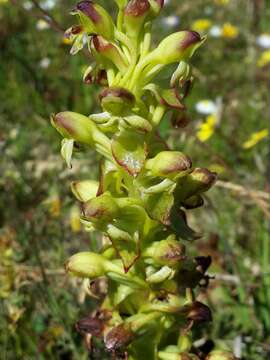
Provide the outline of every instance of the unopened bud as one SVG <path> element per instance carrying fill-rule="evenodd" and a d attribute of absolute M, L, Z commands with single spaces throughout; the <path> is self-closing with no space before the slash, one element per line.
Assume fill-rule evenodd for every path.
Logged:
<path fill-rule="evenodd" d="M 96 197 L 97 191 L 98 193 L 99 184 L 97 181 L 91 180 L 86 180 L 84 181 L 75 181 L 71 183 L 71 189 L 73 193 L 78 200 L 82 202 L 86 202 L 92 198 Z"/>
<path fill-rule="evenodd" d="M 212 351 L 206 358 L 206 360 L 237 360 L 233 353 L 226 351 L 214 350 L 216 351 Z"/>
<path fill-rule="evenodd" d="M 114 34 L 114 26 L 113 21 L 111 17 L 107 11 L 101 6 L 88 0 L 82 0 L 77 4 L 76 8 L 73 12 L 73 14 L 78 14 L 80 18 L 82 24 L 87 32 L 91 34 L 99 34 L 103 36 L 108 39 L 112 39 Z"/>
<path fill-rule="evenodd" d="M 78 113 L 66 111 L 51 116 L 51 123 L 62 136 L 68 139 L 73 139 L 76 141 L 88 144 L 89 145 L 93 145 L 93 135 L 97 130 L 96 125 L 87 117 Z"/>
<path fill-rule="evenodd" d="M 134 336 L 133 332 L 128 324 L 121 324 L 117 326 L 116 326 L 109 331 L 106 335 L 104 340 L 106 348 L 109 351 L 113 351 L 117 350 L 122 349 L 128 346 L 131 341 L 133 340 Z"/>
<path fill-rule="evenodd" d="M 176 151 L 162 151 L 152 159 L 148 160 L 146 163 L 146 168 L 151 170 L 154 176 L 158 176 L 172 178 L 185 175 L 188 171 L 189 172 L 192 166 L 192 163 L 189 157 L 180 152 Z"/>
<path fill-rule="evenodd" d="M 130 0 L 124 10 L 124 25 L 127 35 L 136 38 L 140 32 L 147 18 L 151 11 L 151 7 L 149 1 L 147 0 Z"/>
<path fill-rule="evenodd" d="M 129 91 L 123 88 L 117 87 L 111 87 L 103 90 L 100 95 L 101 104 L 104 110 L 116 116 L 125 114 L 128 110 L 131 110 L 135 103 L 135 96 Z"/>
<path fill-rule="evenodd" d="M 201 38 L 201 37 L 197 32 L 193 31 L 181 31 L 170 35 L 162 41 L 156 49 L 152 52 L 151 57 L 156 63 L 165 65 L 177 62 L 184 60 L 188 60 L 194 53 L 197 48 L 205 41 L 205 38 Z"/>
<path fill-rule="evenodd" d="M 117 46 L 106 40 L 106 39 L 99 35 L 94 35 L 91 40 L 91 48 L 95 50 L 98 54 L 113 62 L 113 63 L 118 69 L 119 70 L 123 72 L 125 71 L 127 67 L 124 58 L 121 54 L 119 48 L 118 50 Z"/>
<path fill-rule="evenodd" d="M 185 246 L 180 243 L 179 241 L 175 240 L 175 236 L 171 236 L 166 239 L 161 241 L 157 241 L 153 243 L 144 251 L 143 256 L 150 259 L 153 264 L 163 265 L 167 265 L 171 267 L 176 266 L 185 256 Z"/>
<path fill-rule="evenodd" d="M 80 277 L 94 278 L 102 276 L 105 274 L 106 260 L 103 256 L 95 253 L 89 252 L 81 252 L 72 256 L 67 262 L 65 266 L 67 272 L 68 272 L 75 276 Z"/>
<path fill-rule="evenodd" d="M 85 203 L 83 205 L 83 215 L 86 220 L 93 221 L 93 222 L 98 221 L 104 222 L 106 223 L 111 221 L 117 216 L 119 212 L 119 208 L 117 204 L 111 195 L 107 193 L 103 193 L 103 194 L 97 197 L 91 199 Z"/>

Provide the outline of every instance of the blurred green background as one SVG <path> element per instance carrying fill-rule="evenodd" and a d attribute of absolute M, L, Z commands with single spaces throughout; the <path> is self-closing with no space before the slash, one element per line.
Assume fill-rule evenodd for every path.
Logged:
<path fill-rule="evenodd" d="M 97 173 L 98 161 L 93 153 L 76 156 L 71 170 L 67 169 L 59 154 L 61 139 L 49 123 L 50 113 L 69 110 L 88 114 L 96 110 L 98 88 L 82 84 L 82 73 L 92 59 L 82 52 L 73 57 L 69 54 L 70 44 L 64 39 L 62 30 L 71 26 L 73 20 L 69 13 L 75 4 L 75 0 L 0 0 L 0 147 L 1 151 L 0 172 L 0 359 L 88 359 L 82 339 L 76 332 L 74 326 L 79 317 L 88 313 L 95 307 L 95 302 L 86 296 L 81 283 L 66 276 L 63 269 L 64 262 L 74 252 L 96 246 L 98 238 L 86 233 L 80 228 L 78 207 L 70 192 L 69 183 L 75 179 L 94 178 Z M 188 104 L 191 121 L 186 129 L 173 129 L 167 118 L 162 122 L 161 134 L 170 145 L 189 154 L 195 166 L 207 167 L 219 173 L 219 182 L 206 198 L 206 206 L 188 215 L 193 226 L 205 236 L 191 247 L 198 253 L 213 256 L 210 272 L 215 278 L 201 296 L 207 300 L 214 312 L 214 320 L 201 336 L 234 349 L 236 355 L 243 359 L 258 360 L 270 358 L 270 139 L 270 99 L 269 95 L 270 75 L 270 4 L 268 0 L 167 0 L 162 17 L 155 22 L 155 41 L 176 30 L 191 28 L 209 36 L 208 40 L 193 59 L 195 83 Z M 106 6 L 113 9 L 114 2 L 106 0 Z"/>

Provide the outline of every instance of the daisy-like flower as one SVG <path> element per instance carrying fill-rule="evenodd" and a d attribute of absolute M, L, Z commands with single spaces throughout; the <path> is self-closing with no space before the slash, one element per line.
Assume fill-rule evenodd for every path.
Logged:
<path fill-rule="evenodd" d="M 230 0 L 215 0 L 215 3 L 218 5 L 228 5 L 230 2 Z"/>
<path fill-rule="evenodd" d="M 73 232 L 75 233 L 80 231 L 81 229 L 80 213 L 80 209 L 76 206 L 75 206 L 71 208 L 69 222 L 70 220 L 70 226 Z"/>
<path fill-rule="evenodd" d="M 207 19 L 196 19 L 192 24 L 191 28 L 196 31 L 199 32 L 206 32 L 210 28 L 212 24 L 211 20 Z"/>
<path fill-rule="evenodd" d="M 37 21 L 36 25 L 36 29 L 40 31 L 45 30 L 50 28 L 49 24 L 45 20 L 41 19 Z"/>
<path fill-rule="evenodd" d="M 71 45 L 73 41 L 74 40 L 72 40 L 69 38 L 64 36 L 62 39 L 62 43 L 65 45 Z"/>
<path fill-rule="evenodd" d="M 256 42 L 259 46 L 266 49 L 270 48 L 270 34 L 268 34 L 264 33 L 266 34 L 262 34 L 257 37 Z"/>
<path fill-rule="evenodd" d="M 216 25 L 212 26 L 209 30 L 209 35 L 213 37 L 221 37 L 222 33 L 222 28 L 220 26 Z"/>
<path fill-rule="evenodd" d="M 209 100 L 205 99 L 207 100 L 202 100 L 198 102 L 195 106 L 197 112 L 202 114 L 207 115 L 212 114 L 217 112 L 218 108 L 217 104 L 214 101 L 210 100 Z"/>
<path fill-rule="evenodd" d="M 50 10 L 54 8 L 56 4 L 56 0 L 47 0 L 43 1 L 41 5 L 44 10 Z"/>
<path fill-rule="evenodd" d="M 179 25 L 180 21 L 180 18 L 178 16 L 174 15 L 170 16 L 168 16 L 162 19 L 162 22 L 165 26 L 170 27 L 174 27 L 178 25 Z"/>
<path fill-rule="evenodd" d="M 51 196 L 44 201 L 44 203 L 47 207 L 49 214 L 53 217 L 58 217 L 60 216 L 61 206 L 61 201 L 58 195 L 56 194 Z"/>
<path fill-rule="evenodd" d="M 233 39 L 237 37 L 239 33 L 239 29 L 235 26 L 230 23 L 225 23 L 222 28 L 222 35 L 223 37 Z"/>
<path fill-rule="evenodd" d="M 256 132 L 252 133 L 248 139 L 242 145 L 243 148 L 245 149 L 249 149 L 253 147 L 259 143 L 261 141 L 269 136 L 269 132 L 268 129 L 263 129 L 263 130 Z"/>
<path fill-rule="evenodd" d="M 28 11 L 32 9 L 33 8 L 33 4 L 29 1 L 25 1 L 23 4 L 24 9 Z"/>
<path fill-rule="evenodd" d="M 49 67 L 51 63 L 51 59 L 47 57 L 44 58 L 40 61 L 39 66 L 43 69 L 47 69 Z"/>
<path fill-rule="evenodd" d="M 270 63 L 270 50 L 265 50 L 267 51 L 262 52 L 257 62 L 257 66 L 259 67 L 263 67 L 268 64 Z"/>
<path fill-rule="evenodd" d="M 205 121 L 200 124 L 199 123 L 198 129 L 196 135 L 198 139 L 202 142 L 205 142 L 211 138 L 214 133 L 216 126 L 218 122 L 218 119 L 216 114 L 212 114 L 208 116 Z"/>

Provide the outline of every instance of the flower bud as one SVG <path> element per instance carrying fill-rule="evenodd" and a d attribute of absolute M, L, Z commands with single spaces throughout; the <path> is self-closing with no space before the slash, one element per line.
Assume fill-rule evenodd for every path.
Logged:
<path fill-rule="evenodd" d="M 185 258 L 185 246 L 180 243 L 179 241 L 175 240 L 175 236 L 171 236 L 164 240 L 158 241 L 151 244 L 143 253 L 143 257 L 149 258 L 153 264 L 163 265 L 167 265 L 171 267 L 176 266 L 181 260 Z M 148 263 L 150 262 L 146 260 Z"/>
<path fill-rule="evenodd" d="M 135 103 L 135 97 L 132 93 L 127 90 L 123 88 L 117 87 L 111 87 L 105 89 L 101 92 L 100 97 L 101 104 L 105 111 L 109 112 L 113 115 L 118 116 L 125 114 L 128 110 L 131 110 Z"/>
<path fill-rule="evenodd" d="M 94 278 L 102 276 L 105 274 L 106 261 L 103 256 L 95 253 L 89 252 L 81 252 L 72 256 L 67 262 L 65 266 L 67 272 L 68 272 L 75 276 L 80 277 L 85 277 Z"/>
<path fill-rule="evenodd" d="M 188 60 L 194 53 L 197 48 L 205 41 L 205 38 L 201 38 L 201 37 L 198 33 L 194 31 L 181 31 L 170 35 L 161 42 L 156 49 L 152 52 L 151 57 L 156 63 L 165 65 L 184 60 Z"/>
<path fill-rule="evenodd" d="M 84 181 L 75 181 L 71 183 L 71 189 L 73 193 L 78 200 L 82 202 L 86 202 L 92 198 L 96 197 L 97 192 L 99 187 L 99 183 L 96 181 L 90 180 L 86 180 Z"/>
<path fill-rule="evenodd" d="M 233 354 L 233 353 L 226 351 L 214 350 L 216 351 L 212 351 L 206 358 L 206 360 L 237 360 L 237 359 Z"/>
<path fill-rule="evenodd" d="M 91 48 L 95 50 L 98 54 L 113 62 L 116 67 L 122 72 L 126 71 L 127 65 L 124 58 L 121 54 L 119 49 L 113 44 L 107 41 L 106 39 L 99 35 L 94 35 L 91 40 Z"/>
<path fill-rule="evenodd" d="M 107 223 L 112 221 L 118 214 L 119 212 L 119 208 L 117 204 L 113 198 L 109 193 L 103 193 L 103 194 L 97 197 L 91 199 L 85 203 L 83 205 L 83 215 L 86 220 L 92 221 L 94 222 L 99 221 Z"/>
<path fill-rule="evenodd" d="M 145 22 L 147 17 L 150 13 L 151 12 L 151 8 L 150 4 L 148 0 L 130 0 L 124 10 L 124 25 L 127 35 L 131 37 L 136 38 L 140 32 Z"/>
<path fill-rule="evenodd" d="M 134 336 L 134 334 L 128 324 L 120 324 L 111 329 L 106 335 L 104 340 L 106 348 L 109 351 L 113 351 L 117 350 L 122 349 L 128 346 L 131 341 L 133 340 Z"/>
<path fill-rule="evenodd" d="M 176 151 L 163 151 L 158 154 L 152 159 L 148 160 L 146 163 L 146 168 L 151 170 L 151 171 L 154 176 L 158 176 L 172 178 L 176 176 L 182 176 L 186 174 L 192 168 L 192 163 L 189 157 L 180 152 Z"/>
<path fill-rule="evenodd" d="M 88 0 L 82 0 L 77 4 L 76 8 L 73 12 L 73 14 L 78 14 L 80 18 L 82 24 L 87 32 L 91 34 L 99 34 L 103 36 L 108 39 L 112 39 L 114 34 L 114 26 L 112 18 L 109 14 L 103 7 Z"/>
<path fill-rule="evenodd" d="M 62 136 L 68 139 L 73 139 L 76 141 L 88 144 L 89 145 L 93 145 L 93 133 L 97 131 L 95 124 L 87 117 L 78 113 L 66 111 L 51 116 L 51 123 Z"/>

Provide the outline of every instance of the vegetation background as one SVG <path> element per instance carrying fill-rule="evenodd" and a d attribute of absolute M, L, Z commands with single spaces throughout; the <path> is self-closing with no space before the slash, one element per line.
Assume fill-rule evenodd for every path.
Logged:
<path fill-rule="evenodd" d="M 69 55 L 70 45 L 63 35 L 63 30 L 72 25 L 72 18 L 68 15 L 76 0 L 0 0 L 0 146 L 1 150 L 0 175 L 0 359 L 88 359 L 82 339 L 75 331 L 74 324 L 79 317 L 90 312 L 96 302 L 86 296 L 80 282 L 66 276 L 63 269 L 64 262 L 72 253 L 97 247 L 98 235 L 90 236 L 80 228 L 78 207 L 69 190 L 70 180 L 96 178 L 98 159 L 90 151 L 87 157 L 77 155 L 71 171 L 67 169 L 59 154 L 60 138 L 49 122 L 50 113 L 69 109 L 86 114 L 94 112 L 97 106 L 98 88 L 82 84 L 82 73 L 92 59 L 83 53 L 73 57 Z M 202 239 L 190 245 L 196 253 L 212 256 L 214 260 L 209 273 L 215 277 L 202 295 L 209 303 L 214 313 L 213 323 L 198 334 L 203 339 L 212 339 L 233 348 L 237 356 L 249 360 L 270 359 L 270 143 L 269 139 L 270 105 L 269 101 L 270 69 L 270 4 L 268 0 L 168 0 L 162 16 L 155 24 L 155 42 L 168 33 L 182 29 L 191 28 L 208 35 L 208 40 L 193 59 L 195 82 L 193 92 L 189 99 L 190 123 L 186 129 L 173 129 L 168 118 L 163 121 L 161 135 L 173 146 L 191 156 L 195 165 L 208 167 L 219 173 L 219 182 L 207 197 L 205 208 L 191 212 L 191 221 L 196 229 L 204 234 Z M 106 5 L 113 13 L 114 1 L 106 1 Z"/>

